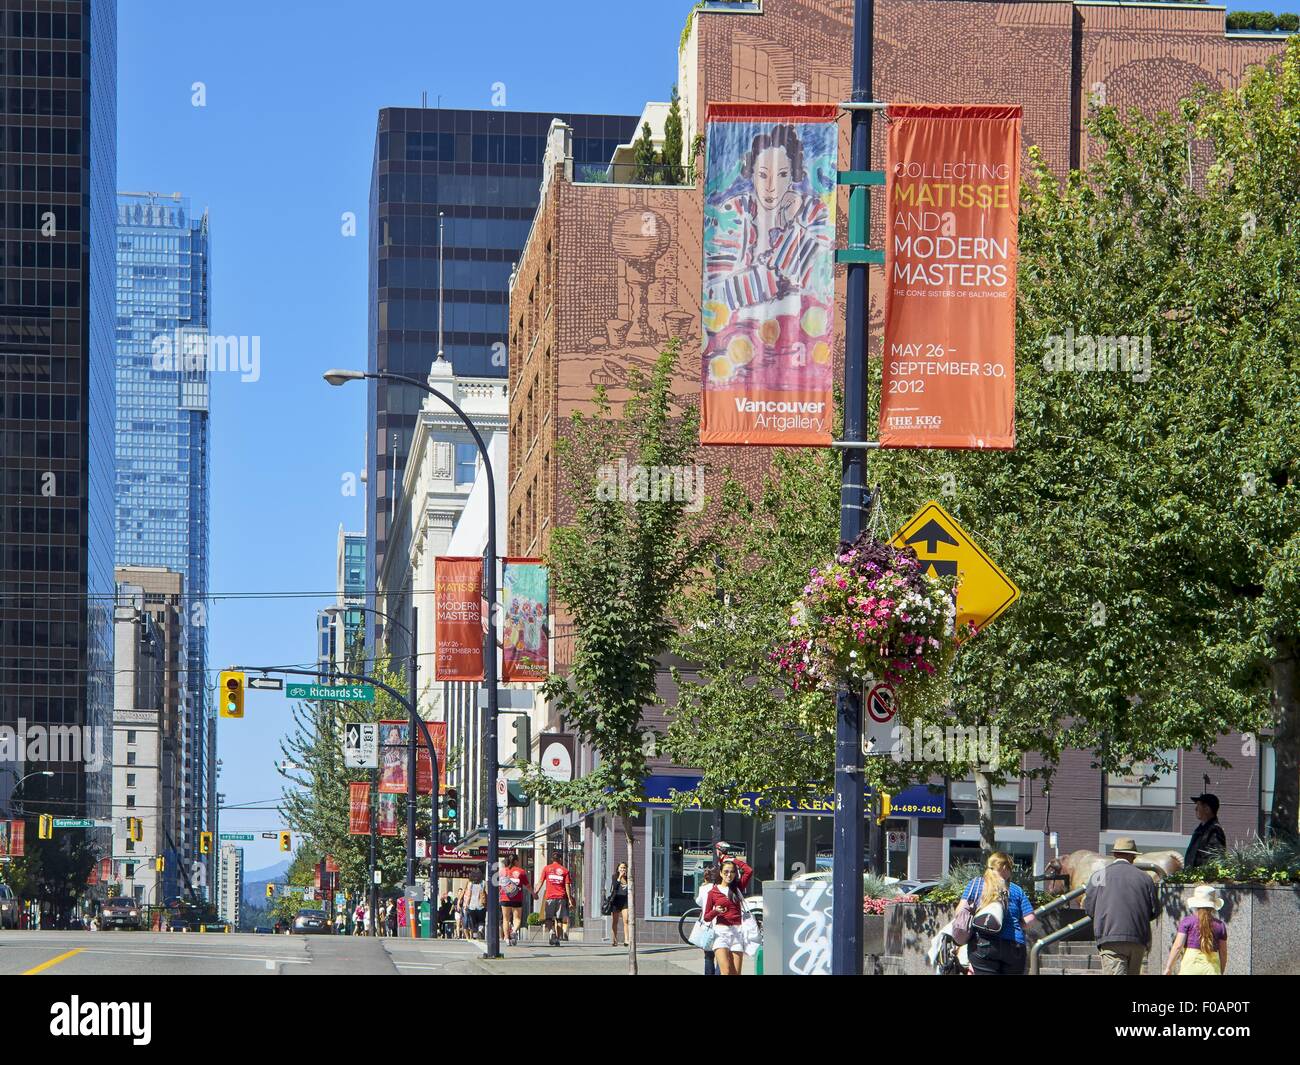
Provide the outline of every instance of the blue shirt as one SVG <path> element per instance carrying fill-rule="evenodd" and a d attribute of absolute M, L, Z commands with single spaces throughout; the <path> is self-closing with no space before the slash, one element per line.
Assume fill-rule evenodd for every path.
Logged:
<path fill-rule="evenodd" d="M 1023 945 L 1025 941 L 1023 926 L 1023 919 L 1033 913 L 1033 907 L 1024 891 L 1015 882 L 1008 882 L 1007 887 L 1008 897 L 1004 909 L 1004 919 L 1000 938 Z M 969 884 L 963 896 L 978 910 L 983 893 L 984 881 L 982 877 L 973 879 Z"/>

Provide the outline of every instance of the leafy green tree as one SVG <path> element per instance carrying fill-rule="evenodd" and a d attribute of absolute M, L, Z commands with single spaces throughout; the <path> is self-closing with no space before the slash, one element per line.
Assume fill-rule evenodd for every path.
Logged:
<path fill-rule="evenodd" d="M 664 183 L 672 185 L 682 184 L 684 176 L 684 168 L 682 163 L 684 151 L 684 132 L 678 91 L 675 85 L 672 90 L 669 113 L 666 119 L 662 154 Z"/>
<path fill-rule="evenodd" d="M 654 147 L 652 131 L 647 121 L 643 126 L 640 136 L 634 144 L 634 172 L 632 180 L 634 184 L 657 184 L 659 176 L 659 156 Z"/>
<path fill-rule="evenodd" d="M 697 421 L 694 408 L 675 413 L 672 384 L 680 348 L 674 341 L 659 357 L 648 377 L 632 376 L 631 393 L 620 418 L 598 392 L 594 414 L 575 413 L 561 442 L 560 459 L 566 482 L 573 487 L 575 512 L 571 523 L 553 530 L 548 557 L 554 595 L 574 619 L 574 654 L 568 675 L 551 677 L 540 689 L 566 723 L 596 753 L 596 766 L 585 776 L 568 784 L 547 779 L 533 766 L 525 770 L 524 787 L 545 805 L 585 811 L 605 809 L 622 822 L 630 881 L 635 885 L 638 875 L 633 843 L 633 821 L 643 800 L 649 746 L 642 720 L 646 709 L 660 702 L 654 681 L 677 624 L 668 607 L 678 591 L 693 579 L 710 548 L 686 492 L 649 491 L 653 476 L 691 468 L 697 444 Z M 647 490 L 620 491 L 609 475 L 620 458 L 630 457 L 647 479 L 631 478 Z M 636 973 L 635 886 L 628 893 L 632 932 L 628 943 L 630 972 Z"/>

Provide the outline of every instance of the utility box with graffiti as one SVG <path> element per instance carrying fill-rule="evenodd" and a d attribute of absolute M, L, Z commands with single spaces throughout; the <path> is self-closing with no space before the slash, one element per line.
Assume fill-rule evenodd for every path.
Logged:
<path fill-rule="evenodd" d="M 832 892 L 829 877 L 791 881 L 765 881 L 763 888 L 764 913 L 763 958 L 765 975 L 831 975 Z"/>

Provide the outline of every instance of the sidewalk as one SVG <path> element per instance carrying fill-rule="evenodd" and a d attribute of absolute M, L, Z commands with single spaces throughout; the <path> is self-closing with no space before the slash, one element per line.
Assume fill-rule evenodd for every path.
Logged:
<path fill-rule="evenodd" d="M 628 971 L 627 949 L 603 944 L 572 941 L 554 948 L 542 941 L 532 945 L 526 944 L 516 947 L 503 947 L 504 958 L 493 960 L 478 958 L 472 963 L 478 972 L 499 975 L 626 975 Z M 702 951 L 694 947 L 651 944 L 638 948 L 638 968 L 642 975 L 703 975 Z M 746 973 L 752 973 L 751 959 Z"/>

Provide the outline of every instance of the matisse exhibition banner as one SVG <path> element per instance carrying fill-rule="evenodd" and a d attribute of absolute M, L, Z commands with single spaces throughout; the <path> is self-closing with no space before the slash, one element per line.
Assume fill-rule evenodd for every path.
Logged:
<path fill-rule="evenodd" d="M 482 623 L 483 560 L 478 557 L 436 557 L 435 562 L 435 679 L 439 681 L 480 681 L 484 679 L 484 634 Z"/>
<path fill-rule="evenodd" d="M 549 677 L 549 634 L 548 630 L 549 584 L 547 567 L 538 559 L 507 558 L 502 563 L 502 681 L 539 683 Z"/>
<path fill-rule="evenodd" d="M 892 105 L 887 109 L 885 317 L 879 438 L 884 447 L 1011 449 L 1015 443 L 1014 406 L 1015 306 L 1022 109 L 1017 105 Z"/>
<path fill-rule="evenodd" d="M 358 835 L 368 835 L 370 831 L 370 786 L 368 782 L 350 782 L 349 787 L 349 834 Z"/>
<path fill-rule="evenodd" d="M 834 257 L 838 153 L 838 108 L 831 104 L 711 104 L 707 108 L 707 168 L 704 194 L 701 443 L 717 445 L 786 445 L 824 446 L 830 443 L 833 413 Z"/>

